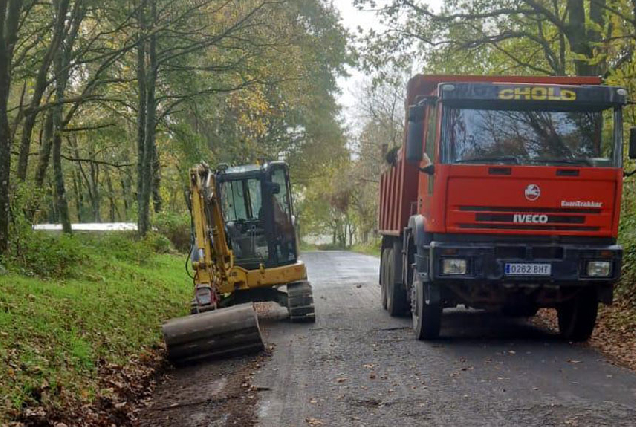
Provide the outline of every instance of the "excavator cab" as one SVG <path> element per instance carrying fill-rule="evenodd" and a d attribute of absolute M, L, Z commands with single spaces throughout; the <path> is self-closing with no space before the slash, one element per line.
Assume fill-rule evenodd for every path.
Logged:
<path fill-rule="evenodd" d="M 288 167 L 285 162 L 272 162 L 262 165 L 252 165 L 229 168 L 218 172 L 217 179 L 218 191 L 221 201 L 221 208 L 229 244 L 235 256 L 235 264 L 247 270 L 259 269 L 262 264 L 265 268 L 273 268 L 297 263 L 297 244 L 294 223 L 293 209 Z"/>

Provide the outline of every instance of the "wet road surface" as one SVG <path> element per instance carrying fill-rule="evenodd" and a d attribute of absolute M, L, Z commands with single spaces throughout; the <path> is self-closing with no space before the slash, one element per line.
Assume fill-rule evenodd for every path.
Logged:
<path fill-rule="evenodd" d="M 554 334 L 533 325 L 526 320 L 510 319 L 484 313 L 457 310 L 443 315 L 441 339 L 435 342 L 419 342 L 413 338 L 409 318 L 392 318 L 381 308 L 378 281 L 378 258 L 346 252 L 312 252 L 303 255 L 314 290 L 317 321 L 315 325 L 292 324 L 284 320 L 287 311 L 274 306 L 272 313 L 261 321 L 267 342 L 274 347 L 272 357 L 263 363 L 253 381 L 261 390 L 255 414 L 259 425 L 265 427 L 294 426 L 443 426 L 636 426 L 636 374 L 608 363 L 602 355 L 588 348 L 561 342 Z"/>

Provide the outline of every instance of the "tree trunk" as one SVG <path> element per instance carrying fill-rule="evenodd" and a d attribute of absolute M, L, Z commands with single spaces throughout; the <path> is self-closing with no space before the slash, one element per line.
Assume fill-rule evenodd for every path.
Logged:
<path fill-rule="evenodd" d="M 601 64 L 592 62 L 595 54 L 593 46 L 595 31 L 588 31 L 586 23 L 587 21 L 585 4 L 584 0 L 568 0 L 567 5 L 569 13 L 567 28 L 567 35 L 568 41 L 573 52 L 580 57 L 574 60 L 576 74 L 580 76 L 597 76 L 602 74 L 601 68 Z M 602 6 L 595 6 L 592 10 L 595 16 L 589 16 L 602 24 Z M 599 7 L 601 11 L 599 16 Z"/>
<path fill-rule="evenodd" d="M 154 209 L 155 213 L 159 213 L 161 211 L 163 202 L 161 196 L 160 190 L 161 180 L 161 173 L 159 157 L 156 145 L 156 132 L 154 132 L 155 137 L 153 137 L 153 183 L 152 188 Z"/>
<path fill-rule="evenodd" d="M 80 173 L 75 169 L 72 174 L 72 179 L 75 196 L 75 202 L 77 214 L 77 222 L 82 224 L 82 211 L 83 207 L 82 184 L 81 177 Z"/>
<path fill-rule="evenodd" d="M 8 116 L 8 103 L 11 85 L 13 53 L 16 41 L 23 3 L 22 0 L 0 0 L 0 254 L 7 253 L 9 245 L 10 190 L 11 147 L 12 143 L 11 132 Z"/>
<path fill-rule="evenodd" d="M 71 221 L 70 221 L 68 205 L 65 188 L 64 177 L 61 160 L 61 146 L 62 142 L 61 131 L 58 127 L 61 122 L 61 116 L 62 112 L 61 107 L 54 107 L 60 111 L 54 114 L 54 122 L 56 125 L 56 130 L 53 139 L 53 165 L 56 196 L 56 205 L 59 216 L 59 220 L 62 224 L 63 232 L 68 234 L 72 233 Z"/>
<path fill-rule="evenodd" d="M 139 210 L 139 232 L 143 237 L 150 229 L 150 204 L 153 182 L 153 165 L 156 148 L 155 144 L 156 112 L 156 87 L 158 68 L 157 68 L 156 45 L 156 37 L 151 28 L 150 35 L 148 38 L 148 67 L 145 86 L 146 102 L 145 128 L 144 135 L 142 170 L 141 203 Z M 156 20 L 156 4 L 155 0 L 151 0 L 150 5 L 151 21 L 154 27 Z"/>
<path fill-rule="evenodd" d="M 105 177 L 107 186 L 109 203 L 109 222 L 116 222 L 117 207 L 115 202 L 114 191 L 113 185 L 111 177 L 111 170 L 107 167 L 104 172 L 105 172 Z"/>
<path fill-rule="evenodd" d="M 123 192 L 123 210 L 124 208 L 123 217 L 124 221 L 130 219 L 129 212 L 133 205 L 134 204 L 132 194 L 133 196 L 133 179 L 131 169 L 127 167 L 123 175 L 120 174 L 121 187 Z"/>
<path fill-rule="evenodd" d="M 38 165 L 36 171 L 36 184 L 38 188 L 42 188 L 45 180 L 47 168 L 48 168 L 52 146 L 53 124 L 53 115 L 48 113 L 44 123 L 44 132 L 41 140 Z"/>
<path fill-rule="evenodd" d="M 0 254 L 5 253 L 8 249 L 8 243 L 10 199 L 9 188 L 11 161 L 11 141 L 7 108 L 10 83 L 10 65 L 5 62 L 5 55 L 0 54 Z M 5 5 L 0 1 L 0 7 Z M 1 15 L 0 19 L 5 19 Z"/>
<path fill-rule="evenodd" d="M 146 97 L 146 76 L 145 29 L 145 9 L 146 1 L 142 0 L 139 10 L 139 15 L 138 17 L 140 29 L 139 34 L 139 41 L 137 49 L 137 72 L 138 94 L 137 136 L 137 193 L 138 215 L 138 229 L 140 234 L 145 234 L 147 227 L 146 221 L 147 215 L 143 213 L 144 197 L 143 199 L 144 185 L 143 179 L 144 171 L 145 145 L 146 118 L 147 114 Z"/>
<path fill-rule="evenodd" d="M 69 0 L 61 0 L 55 11 L 55 24 L 53 28 L 53 37 L 41 63 L 36 78 L 35 85 L 30 103 L 25 113 L 25 119 L 21 138 L 17 174 L 18 178 L 22 181 L 26 180 L 32 132 L 35 126 L 38 114 L 37 108 L 40 106 L 41 100 L 46 90 L 49 70 L 55 53 L 60 47 L 60 43 L 64 36 L 65 23 L 67 18 Z"/>
<path fill-rule="evenodd" d="M 54 182 L 50 178 L 47 187 L 47 192 L 49 196 L 48 199 L 50 200 L 49 204 L 48 215 L 48 223 L 55 224 L 59 222 L 59 216 L 57 210 L 56 199 L 57 201 Z"/>
<path fill-rule="evenodd" d="M 69 54 L 72 48 L 72 40 L 68 40 L 62 47 L 55 52 L 53 63 L 54 73 L 56 77 L 55 82 L 55 99 L 56 103 L 52 110 L 53 120 L 53 145 L 52 150 L 53 158 L 54 178 L 56 194 L 56 198 L 55 202 L 64 233 L 72 233 L 71 223 L 65 187 L 64 176 L 61 158 L 61 152 L 63 128 L 63 117 L 65 92 L 69 77 Z"/>
<path fill-rule="evenodd" d="M 90 181 L 88 184 L 91 188 L 91 195 L 92 193 L 91 203 L 93 214 L 93 222 L 101 222 L 101 208 L 100 204 L 99 183 L 99 165 L 91 162 L 90 165 Z M 89 158 L 94 159 L 95 157 L 94 148 L 91 143 L 89 150 Z"/>

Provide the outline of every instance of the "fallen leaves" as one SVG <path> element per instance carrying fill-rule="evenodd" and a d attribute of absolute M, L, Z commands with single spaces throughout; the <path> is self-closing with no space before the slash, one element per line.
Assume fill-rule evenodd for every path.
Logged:
<path fill-rule="evenodd" d="M 316 418 L 310 417 L 305 419 L 308 425 L 313 426 L 317 426 L 324 425 L 324 423 L 320 420 Z"/>
<path fill-rule="evenodd" d="M 587 345 L 597 349 L 604 353 L 614 363 L 631 369 L 636 370 L 636 323 L 636 308 L 624 301 L 619 301 L 611 306 L 600 306 L 596 327 Z M 556 310 L 542 309 L 535 318 L 535 322 L 542 326 L 558 331 Z M 577 360 L 573 361 L 568 360 L 568 363 L 576 364 L 582 362 Z"/>
<path fill-rule="evenodd" d="M 20 422 L 26 425 L 50 425 L 58 427 L 64 427 L 68 425 L 86 425 L 102 427 L 132 425 L 136 417 L 137 406 L 141 401 L 149 396 L 154 384 L 153 378 L 158 369 L 165 365 L 164 359 L 160 351 L 154 350 L 131 358 L 128 364 L 124 366 L 103 361 L 98 361 L 99 389 L 96 394 L 84 388 L 80 389 L 76 394 L 71 394 L 71 390 L 63 390 L 58 386 L 51 391 L 51 387 L 45 379 L 38 390 L 41 395 L 39 404 L 25 407 L 17 417 Z M 48 396 L 52 393 L 56 394 L 64 403 L 63 408 L 51 404 Z M 31 366 L 29 372 L 41 372 L 43 368 L 39 366 Z"/>

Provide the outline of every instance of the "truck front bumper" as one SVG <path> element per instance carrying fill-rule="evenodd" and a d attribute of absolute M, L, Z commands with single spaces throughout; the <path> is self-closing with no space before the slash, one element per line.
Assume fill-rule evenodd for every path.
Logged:
<path fill-rule="evenodd" d="M 432 242 L 428 247 L 424 247 L 416 258 L 417 268 L 423 279 L 441 285 L 468 285 L 472 284 L 500 286 L 527 286 L 544 285 L 552 287 L 589 286 L 597 286 L 599 290 L 599 299 L 606 303 L 611 303 L 614 284 L 621 278 L 622 247 L 618 245 L 597 245 L 563 244 L 559 245 L 508 243 L 502 244 L 496 243 Z M 510 266 L 506 264 L 543 265 L 550 264 L 550 275 L 510 274 Z M 589 262 L 609 262 L 609 273 L 605 276 L 591 276 L 588 272 Z M 444 260 L 465 260 L 465 273 L 461 274 L 456 271 L 452 274 L 444 273 Z"/>

